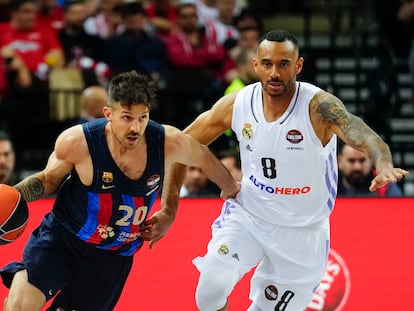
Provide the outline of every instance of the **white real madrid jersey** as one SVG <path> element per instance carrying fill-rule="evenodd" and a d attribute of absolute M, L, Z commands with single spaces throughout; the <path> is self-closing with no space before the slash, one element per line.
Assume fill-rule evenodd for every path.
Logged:
<path fill-rule="evenodd" d="M 235 101 L 233 112 L 232 127 L 239 141 L 243 175 L 242 190 L 237 197 L 237 201 L 248 213 L 265 221 L 277 224 L 281 226 L 301 226 L 313 224 L 327 218 L 333 210 L 337 189 L 336 135 L 324 147 L 314 131 L 310 120 L 309 105 L 312 98 L 320 89 L 308 83 L 297 82 L 296 92 L 284 114 L 277 120 L 273 122 L 267 122 L 264 117 L 262 97 L 262 87 L 260 82 L 249 85 L 239 92 Z"/>

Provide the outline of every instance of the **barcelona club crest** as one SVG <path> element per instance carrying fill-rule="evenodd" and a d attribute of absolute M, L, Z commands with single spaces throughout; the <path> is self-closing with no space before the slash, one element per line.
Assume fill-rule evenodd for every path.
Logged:
<path fill-rule="evenodd" d="M 106 172 L 104 171 L 102 175 L 102 179 L 104 183 L 111 183 L 113 180 L 113 173 L 111 172 Z"/>

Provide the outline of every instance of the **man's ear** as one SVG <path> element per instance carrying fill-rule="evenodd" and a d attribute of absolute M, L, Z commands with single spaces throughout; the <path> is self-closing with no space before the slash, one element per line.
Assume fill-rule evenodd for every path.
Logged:
<path fill-rule="evenodd" d="M 111 120 L 112 114 L 112 109 L 106 106 L 103 109 L 103 114 L 104 116 L 108 121 Z"/>

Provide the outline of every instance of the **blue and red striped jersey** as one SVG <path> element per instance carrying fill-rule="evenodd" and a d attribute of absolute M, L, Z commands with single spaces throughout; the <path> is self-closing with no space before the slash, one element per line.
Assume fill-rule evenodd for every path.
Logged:
<path fill-rule="evenodd" d="M 121 255 L 128 256 L 133 254 L 141 247 L 143 242 L 137 235 L 142 224 L 148 215 L 162 186 L 164 175 L 164 145 L 165 135 L 164 128 L 159 124 L 150 120 L 146 129 L 145 134 L 147 145 L 147 164 L 142 177 L 138 180 L 131 180 L 119 169 L 112 157 L 108 148 L 105 136 L 106 119 L 99 119 L 82 125 L 89 149 L 93 165 L 93 183 L 89 186 L 85 186 L 80 180 L 76 170 L 72 171 L 59 190 L 53 207 L 57 220 L 62 223 L 65 228 L 82 240 L 98 248 L 114 251 Z"/>

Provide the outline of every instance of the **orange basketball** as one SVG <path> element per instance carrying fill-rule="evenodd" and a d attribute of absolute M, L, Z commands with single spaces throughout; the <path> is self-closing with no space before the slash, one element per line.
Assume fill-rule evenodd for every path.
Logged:
<path fill-rule="evenodd" d="M 22 234 L 25 229 L 27 225 L 29 213 L 28 208 L 26 201 L 22 198 L 19 192 L 14 188 L 5 184 L 0 184 L 0 245 L 9 243 L 14 241 Z"/>

